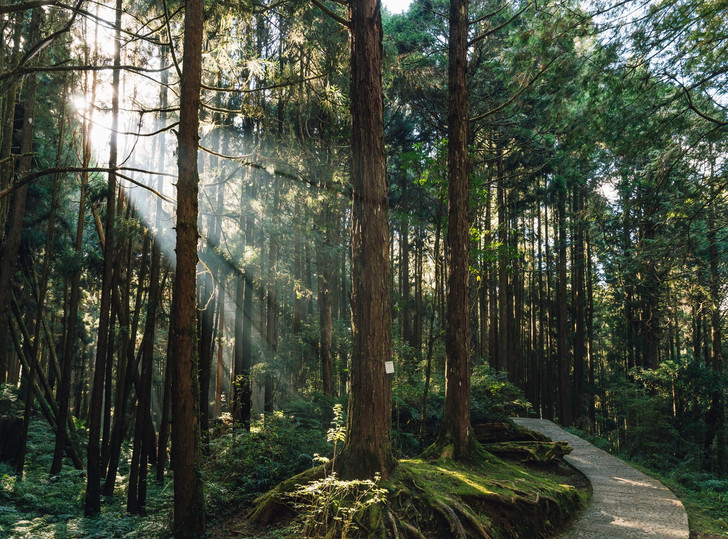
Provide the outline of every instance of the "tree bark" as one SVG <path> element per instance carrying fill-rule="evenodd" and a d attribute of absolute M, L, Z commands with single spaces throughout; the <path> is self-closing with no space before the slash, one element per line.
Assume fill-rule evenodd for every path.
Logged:
<path fill-rule="evenodd" d="M 9 221 L 9 228 L 4 242 L 0 243 L 0 384 L 4 383 L 8 368 L 5 350 L 10 313 L 11 293 L 12 283 L 16 268 L 22 233 L 23 218 L 25 211 L 29 185 L 25 184 L 18 188 L 15 192 L 10 210 Z M 25 93 L 23 104 L 24 115 L 23 119 L 20 151 L 21 155 L 18 163 L 17 176 L 21 177 L 32 168 L 34 123 L 35 117 L 37 79 L 36 75 L 30 74 L 26 82 Z M 42 10 L 36 8 L 32 14 L 28 39 L 28 43 L 35 43 L 39 32 Z M 16 30 L 15 35 L 16 39 L 20 40 L 20 32 Z M 8 168 L 0 171 L 11 174 L 12 170 Z M 4 230 L 5 224 L 4 219 L 0 224 L 0 229 Z M 13 122 L 14 115 L 9 117 L 7 121 Z M 7 99 L 14 99 L 14 95 L 9 95 Z M 5 180 L 0 180 L 1 185 Z"/>
<path fill-rule="evenodd" d="M 172 340 L 169 359 L 172 363 L 172 440 L 174 483 L 174 515 L 172 531 L 176 537 L 202 537 L 205 533 L 205 515 L 201 471 L 198 364 L 196 334 L 196 289 L 198 222 L 198 172 L 197 163 L 203 24 L 203 0 L 186 0 L 183 68 L 180 97 L 180 119 L 178 137 L 178 151 L 176 268 L 174 286 L 174 299 L 170 335 Z"/>
<path fill-rule="evenodd" d="M 571 384 L 570 380 L 569 341 L 567 293 L 567 276 L 566 263 L 567 253 L 565 216 L 566 210 L 565 206 L 566 190 L 565 186 L 558 185 L 557 219 L 558 235 L 558 244 L 556 296 L 558 312 L 557 349 L 558 357 L 559 395 L 559 418 L 561 425 L 568 426 L 572 424 L 571 403 Z"/>
<path fill-rule="evenodd" d="M 326 197 L 323 202 L 321 212 L 318 217 L 319 223 L 319 233 L 321 240 L 317 253 L 319 328 L 319 358 L 321 370 L 322 388 L 324 395 L 333 396 L 334 392 L 333 387 L 332 351 L 333 331 L 333 317 L 332 290 L 334 282 L 331 239 L 333 222 L 331 208 L 331 203 Z"/>
<path fill-rule="evenodd" d="M 37 303 L 35 333 L 33 340 L 32 354 L 35 363 L 40 364 L 42 357 L 41 335 L 44 324 L 44 304 L 48 285 L 55 235 L 55 225 L 60 195 L 60 185 L 59 175 L 55 174 L 53 182 L 52 194 L 47 229 L 45 247 L 44 251 L 46 255 L 43 260 L 41 276 L 37 289 Z M 24 370 L 27 377 L 26 394 L 21 446 L 21 453 L 18 458 L 16 474 L 21 480 L 23 475 L 29 423 L 32 412 L 32 406 L 35 394 L 34 389 L 34 373 L 32 368 Z M 64 97 L 61 109 L 56 157 L 56 166 L 59 167 L 61 163 L 66 121 L 65 110 L 66 105 L 65 98 L 66 83 L 64 80 Z"/>
<path fill-rule="evenodd" d="M 468 116 L 467 61 L 468 15 L 468 0 L 450 0 L 450 19 L 448 89 L 449 98 L 448 117 L 449 212 L 447 239 L 448 287 L 447 295 L 445 404 L 442 424 L 437 444 L 444 453 L 456 459 L 467 457 L 472 439 L 472 431 L 470 423 L 470 361 L 469 346 L 470 342 L 469 293 L 469 250 L 470 246 L 469 221 Z"/>
<path fill-rule="evenodd" d="M 508 269 L 509 264 L 507 248 L 508 240 L 507 199 L 503 167 L 503 158 L 499 155 L 498 166 L 497 193 L 498 212 L 498 235 L 499 241 L 498 272 L 498 332 L 497 371 L 509 371 L 511 361 L 508 356 L 509 344 L 509 331 L 510 327 L 509 320 Z"/>
<path fill-rule="evenodd" d="M 58 384 L 56 398 L 59 408 L 57 422 L 62 425 L 67 421 L 69 411 L 72 363 L 77 341 L 76 335 L 77 331 L 78 310 L 80 291 L 81 262 L 83 242 L 83 235 L 86 211 L 86 186 L 88 177 L 87 173 L 82 173 L 75 244 L 76 265 L 71 278 L 71 288 L 68 306 L 66 338 L 61 370 L 61 378 Z M 51 475 L 61 472 L 65 443 L 65 429 L 57 429 L 55 446 L 53 459 L 50 470 Z M 84 166 L 86 166 L 90 157 L 90 144 L 88 126 L 86 124 L 84 138 Z"/>
<path fill-rule="evenodd" d="M 722 282 L 719 271 L 719 259 L 715 217 L 714 201 L 708 209 L 708 234 L 711 306 L 711 362 L 710 366 L 716 375 L 723 374 L 722 334 L 721 317 L 721 288 Z M 725 398 L 723 389 L 717 388 L 712 391 L 711 401 L 706 420 L 709 432 L 714 433 L 712 440 L 708 437 L 714 448 L 711 466 L 712 471 L 717 474 L 724 474 L 728 466 L 728 456 L 726 446 Z M 710 200 L 715 200 L 717 196 L 714 189 Z"/>
<path fill-rule="evenodd" d="M 88 422 L 87 477 L 87 485 L 85 497 L 85 516 L 94 516 L 100 512 L 100 485 L 102 470 L 100 438 L 102 405 L 105 369 L 107 359 L 109 330 L 111 322 L 110 315 L 115 235 L 114 226 L 116 203 L 116 176 L 112 170 L 108 176 L 106 229 L 104 251 L 104 261 L 98 332 L 98 338 Z M 109 160 L 109 168 L 113 170 L 116 165 L 118 150 L 118 126 L 121 54 L 121 30 L 122 0 L 116 0 L 114 69 L 112 83 L 112 129 Z"/>
<path fill-rule="evenodd" d="M 585 393 L 584 386 L 585 382 L 586 348 L 586 329 L 585 304 L 586 296 L 584 240 L 584 185 L 574 185 L 574 242 L 572 268 L 573 282 L 572 286 L 573 308 L 573 331 L 574 339 L 573 343 L 574 359 L 574 398 L 573 417 L 578 422 L 584 418 L 585 411 Z"/>
<path fill-rule="evenodd" d="M 376 473 L 387 479 L 396 465 L 391 446 L 391 375 L 385 374 L 385 362 L 391 361 L 391 276 L 387 203 L 386 161 L 384 144 L 382 78 L 382 28 L 379 0 L 358 0 L 350 3 L 351 89 L 352 164 L 351 168 L 352 190 L 351 274 L 352 342 L 351 388 L 348 412 L 347 437 L 338 460 L 341 476 L 344 480 L 373 478 Z"/>
<path fill-rule="evenodd" d="M 157 308 L 160 294 L 160 249 L 156 240 L 152 240 L 148 299 L 145 325 L 141 347 L 142 356 L 141 360 L 142 366 L 139 389 L 134 439 L 134 451 L 129 481 L 127 511 L 131 513 L 144 514 L 146 499 L 147 455 L 149 446 L 147 434 L 149 426 L 152 377 L 152 369 Z M 134 471 L 135 481 L 132 481 L 132 471 Z M 149 231 L 148 237 L 152 235 Z"/>

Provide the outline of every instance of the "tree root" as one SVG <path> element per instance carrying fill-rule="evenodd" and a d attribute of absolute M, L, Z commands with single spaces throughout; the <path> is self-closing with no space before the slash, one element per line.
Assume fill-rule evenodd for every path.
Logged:
<path fill-rule="evenodd" d="M 455 513 L 455 511 L 448 505 L 440 501 L 436 501 L 434 506 L 445 518 L 449 525 L 454 537 L 458 539 L 466 539 L 467 537 L 465 530 L 460 520 Z"/>
<path fill-rule="evenodd" d="M 467 507 L 458 504 L 454 504 L 453 506 L 456 511 L 465 518 L 468 523 L 479 535 L 483 539 L 492 539 L 491 535 L 488 533 L 479 520 Z"/>
<path fill-rule="evenodd" d="M 426 537 L 415 527 L 411 524 L 407 522 L 400 519 L 399 522 L 402 527 L 407 531 L 407 533 L 416 539 L 426 539 Z"/>
<path fill-rule="evenodd" d="M 394 539 L 400 539 L 399 529 L 397 523 L 397 522 L 392 512 L 388 510 L 387 512 L 387 516 L 389 520 L 391 527 Z"/>

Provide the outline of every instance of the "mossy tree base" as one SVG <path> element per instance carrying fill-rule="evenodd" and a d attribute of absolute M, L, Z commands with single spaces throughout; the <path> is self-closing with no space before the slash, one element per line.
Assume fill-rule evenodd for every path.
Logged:
<path fill-rule="evenodd" d="M 291 501 L 291 494 L 301 486 L 313 481 L 320 479 L 324 476 L 324 467 L 320 466 L 303 472 L 282 482 L 269 492 L 257 499 L 253 508 L 245 517 L 246 524 L 256 527 L 262 527 L 272 524 L 286 524 L 295 518 L 298 513 Z"/>
<path fill-rule="evenodd" d="M 480 448 L 479 452 L 484 458 L 478 464 L 457 462 L 446 458 L 428 461 L 419 459 L 401 461 L 391 478 L 378 484 L 386 490 L 385 501 L 362 510 L 354 516 L 355 529 L 350 530 L 346 537 L 435 538 L 443 537 L 470 538 L 546 537 L 551 535 L 582 507 L 585 497 L 574 487 L 565 485 L 546 472 L 513 465 L 502 461 Z M 323 476 L 322 467 L 299 475 L 283 483 L 260 499 L 239 530 L 252 535 L 272 526 L 276 527 L 276 536 L 302 536 L 302 528 L 295 526 L 300 517 L 289 495 L 300 486 Z M 342 537 L 336 521 L 332 521 L 324 537 Z"/>
<path fill-rule="evenodd" d="M 421 458 L 425 460 L 454 459 L 465 464 L 477 465 L 491 456 L 477 440 L 472 436 L 469 437 L 467 445 L 464 454 L 458 456 L 456 453 L 455 443 L 450 436 L 441 434 L 438 438 L 436 442 L 429 447 L 421 454 Z"/>

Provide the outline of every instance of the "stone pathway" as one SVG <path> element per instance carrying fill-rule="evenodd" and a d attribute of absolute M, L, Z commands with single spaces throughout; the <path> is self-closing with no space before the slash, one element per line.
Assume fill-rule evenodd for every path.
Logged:
<path fill-rule="evenodd" d="M 657 480 L 651 478 L 622 461 L 578 437 L 567 432 L 550 421 L 526 418 L 512 418 L 517 424 L 545 435 L 555 441 L 566 441 L 574 451 L 564 459 L 587 476 L 593 487 L 593 497 L 590 505 L 565 533 L 563 537 L 569 539 L 600 538 L 614 539 L 629 538 L 689 538 L 689 532 L 687 515 L 681 502 Z"/>

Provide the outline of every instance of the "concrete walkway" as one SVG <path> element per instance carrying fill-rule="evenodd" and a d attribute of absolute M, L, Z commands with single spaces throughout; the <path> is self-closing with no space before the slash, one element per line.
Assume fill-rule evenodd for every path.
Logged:
<path fill-rule="evenodd" d="M 573 524 L 562 537 L 570 539 L 597 538 L 619 539 L 624 538 L 689 538 L 689 532 L 687 515 L 681 502 L 662 484 L 580 438 L 567 432 L 549 420 L 512 418 L 517 424 L 545 435 L 555 441 L 566 441 L 574 451 L 564 459 L 587 476 L 593 487 L 593 497 L 590 505 Z"/>

